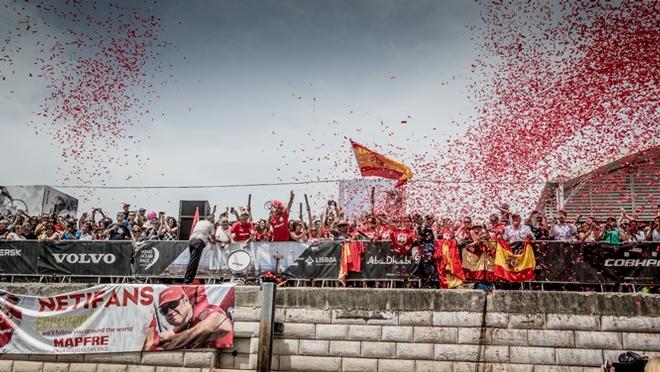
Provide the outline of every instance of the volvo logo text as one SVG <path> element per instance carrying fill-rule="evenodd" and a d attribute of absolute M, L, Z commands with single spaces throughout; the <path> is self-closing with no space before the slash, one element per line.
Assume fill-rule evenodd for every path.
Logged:
<path fill-rule="evenodd" d="M 57 263 L 61 263 L 65 261 L 71 264 L 81 263 L 85 263 L 96 264 L 102 262 L 107 264 L 111 264 L 116 261 L 116 257 L 114 254 L 92 253 L 71 254 L 53 253 L 53 257 L 54 256 Z"/>

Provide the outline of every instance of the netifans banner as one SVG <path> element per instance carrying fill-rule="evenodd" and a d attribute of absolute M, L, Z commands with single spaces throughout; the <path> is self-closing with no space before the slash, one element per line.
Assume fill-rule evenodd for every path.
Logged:
<path fill-rule="evenodd" d="M 234 287 L 230 285 L 195 286 L 135 285 L 103 285 L 75 292 L 48 297 L 39 297 L 0 292 L 0 353 L 25 353 L 58 354 L 123 352 L 207 348 L 229 348 L 233 346 L 233 321 Z"/>

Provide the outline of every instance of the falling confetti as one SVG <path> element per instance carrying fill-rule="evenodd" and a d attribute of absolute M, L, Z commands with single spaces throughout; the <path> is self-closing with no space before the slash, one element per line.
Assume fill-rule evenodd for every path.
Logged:
<path fill-rule="evenodd" d="M 549 180 L 565 180 L 624 156 L 654 146 L 660 135 L 658 99 L 660 92 L 658 67 L 660 63 L 660 32 L 656 19 L 657 9 L 653 2 L 636 2 L 562 1 L 556 4 L 537 2 L 481 3 L 483 24 L 467 26 L 475 33 L 477 57 L 472 65 L 467 88 L 477 114 L 450 120 L 451 125 L 466 130 L 453 136 L 424 136 L 391 127 L 378 117 L 371 129 L 362 122 L 357 126 L 329 118 L 325 136 L 320 128 L 315 136 L 326 140 L 288 144 L 316 155 L 305 164 L 301 178 L 313 181 L 330 170 L 340 178 L 354 178 L 358 174 L 347 144 L 339 153 L 336 145 L 327 139 L 361 135 L 365 129 L 379 131 L 378 136 L 369 139 L 354 138 L 379 151 L 410 163 L 415 175 L 407 187 L 406 197 L 409 210 L 438 212 L 450 217 L 466 214 L 483 216 L 494 212 L 494 205 L 506 201 L 522 213 L 530 212 L 537 201 L 542 187 Z M 287 160 L 296 158 L 288 152 L 281 155 Z M 615 178 L 599 192 L 618 183 Z M 395 137 L 398 143 L 407 143 L 405 148 L 392 144 Z M 349 110 L 350 114 L 359 115 L 359 108 Z M 301 166 L 298 161 L 291 163 L 290 168 Z"/>
<path fill-rule="evenodd" d="M 47 134 L 60 152 L 63 164 L 57 171 L 64 181 L 74 181 L 81 184 L 104 183 L 109 179 L 109 166 L 124 166 L 135 171 L 145 165 L 146 158 L 134 155 L 134 148 L 141 143 L 141 121 L 149 115 L 148 106 L 157 95 L 153 82 L 161 68 L 159 60 L 160 50 L 171 45 L 158 37 L 163 30 L 159 19 L 150 13 L 151 8 L 135 4 L 103 3 L 80 1 L 69 1 L 62 3 L 13 1 L 5 6 L 20 20 L 15 30 L 23 29 L 36 36 L 34 65 L 40 71 L 35 75 L 46 83 L 48 94 L 34 114 L 36 118 L 31 125 L 41 133 Z M 16 31 L 5 39 L 0 51 L 5 56 L 0 62 L 0 76 L 4 77 L 23 50 L 15 45 L 24 45 L 30 41 Z M 25 12 L 36 18 L 24 16 Z"/>

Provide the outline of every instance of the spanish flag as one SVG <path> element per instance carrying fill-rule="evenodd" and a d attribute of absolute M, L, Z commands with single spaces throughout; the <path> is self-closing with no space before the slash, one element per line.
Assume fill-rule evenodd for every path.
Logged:
<path fill-rule="evenodd" d="M 459 286 L 464 282 L 465 278 L 458 249 L 457 243 L 455 239 L 449 240 L 435 240 L 435 246 L 434 257 L 438 274 L 438 278 L 441 288 L 454 288 Z"/>
<path fill-rule="evenodd" d="M 496 277 L 512 282 L 518 282 L 529 281 L 534 280 L 535 258 L 531 243 L 525 240 L 521 253 L 517 254 L 513 252 L 507 242 L 500 238 L 496 242 L 497 244 L 494 271 Z"/>
<path fill-rule="evenodd" d="M 475 280 L 492 282 L 496 280 L 493 267 L 495 262 L 496 242 L 488 241 L 484 242 L 478 242 L 464 247 L 462 251 L 462 267 L 466 278 Z"/>
<path fill-rule="evenodd" d="M 391 179 L 395 179 L 399 181 L 394 187 L 399 187 L 406 183 L 408 179 L 411 179 L 413 175 L 409 167 L 403 163 L 371 150 L 356 142 L 350 140 L 354 153 L 357 162 L 362 176 L 373 176 Z"/>
<path fill-rule="evenodd" d="M 341 282 L 345 284 L 348 277 L 349 272 L 362 272 L 362 258 L 364 251 L 364 243 L 359 241 L 344 241 L 342 244 L 340 254 L 340 263 L 338 279 Z"/>

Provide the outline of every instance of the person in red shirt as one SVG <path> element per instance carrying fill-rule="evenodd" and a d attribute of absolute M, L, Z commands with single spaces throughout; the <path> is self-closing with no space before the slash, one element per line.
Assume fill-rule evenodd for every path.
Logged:
<path fill-rule="evenodd" d="M 248 210 L 242 210 L 239 216 L 239 221 L 235 222 L 230 229 L 231 234 L 234 241 L 248 242 L 254 239 L 254 225 L 249 219 L 250 216 Z"/>
<path fill-rule="evenodd" d="M 272 241 L 290 241 L 289 216 L 294 197 L 293 189 L 290 193 L 290 197 L 287 206 L 285 207 L 282 201 L 278 200 L 273 200 L 271 203 L 271 214 L 269 218 L 269 223 L 272 234 Z"/>
<path fill-rule="evenodd" d="M 393 230 L 398 226 L 393 226 L 387 219 L 384 211 L 380 211 L 376 214 L 376 218 L 378 222 L 376 229 L 376 233 L 377 239 L 382 240 L 391 240 Z M 395 225 L 397 224 L 395 220 Z"/>
<path fill-rule="evenodd" d="M 233 332 L 233 326 L 230 318 L 222 308 L 216 305 L 210 304 L 206 301 L 198 301 L 194 304 L 181 286 L 171 286 L 161 292 L 159 296 L 159 311 L 168 323 L 174 327 L 163 332 L 156 330 L 158 323 L 154 316 L 146 340 L 144 350 L 168 350 L 184 348 L 224 348 L 232 346 Z"/>
<path fill-rule="evenodd" d="M 358 233 L 362 235 L 365 239 L 370 240 L 375 240 L 378 238 L 378 234 L 377 229 L 378 225 L 375 217 L 370 216 L 366 218 L 366 222 L 361 224 L 358 228 Z"/>
<path fill-rule="evenodd" d="M 255 226 L 255 241 L 269 241 L 270 239 L 270 230 L 269 232 L 267 221 L 264 219 L 260 219 Z"/>
<path fill-rule="evenodd" d="M 401 224 L 401 219 L 397 218 L 395 221 L 396 225 L 391 226 L 390 231 L 392 246 L 392 250 L 400 256 L 410 254 L 412 250 L 412 247 L 416 237 L 416 231 L 411 227 L 412 223 L 409 221 L 404 222 L 406 223 Z"/>

